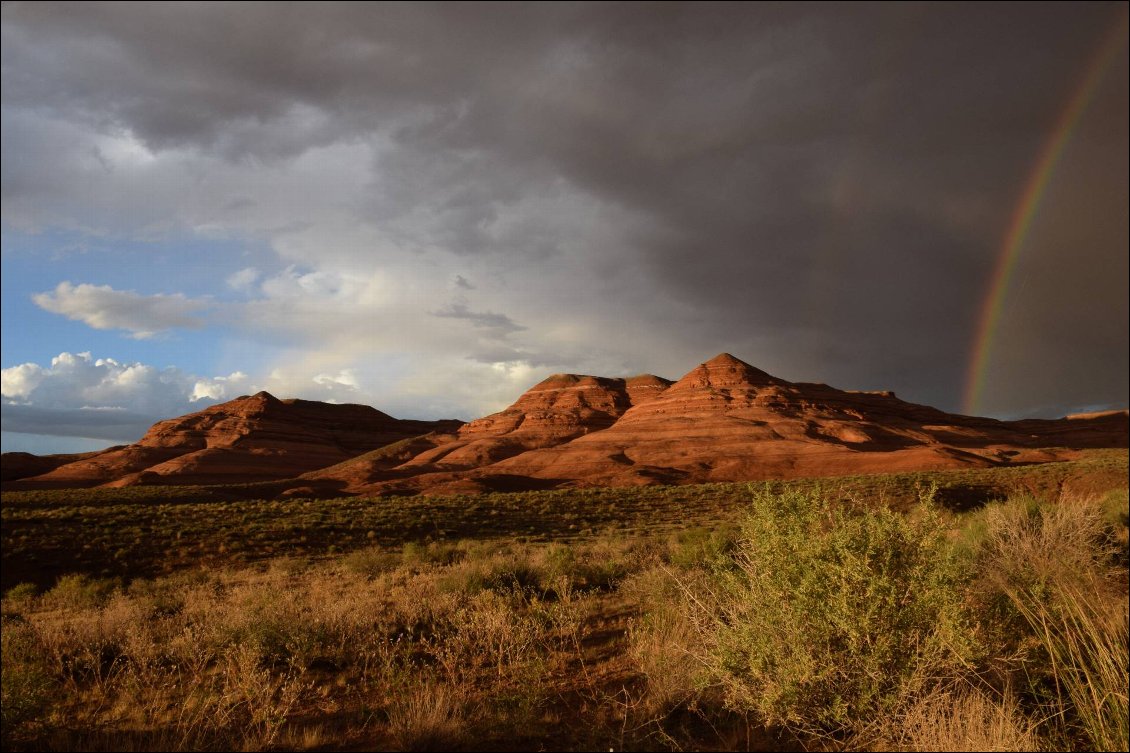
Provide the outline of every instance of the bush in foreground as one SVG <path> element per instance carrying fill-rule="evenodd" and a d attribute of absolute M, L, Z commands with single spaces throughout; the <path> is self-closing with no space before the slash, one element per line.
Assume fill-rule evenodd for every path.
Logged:
<path fill-rule="evenodd" d="M 840 504 L 829 504 L 812 491 L 757 495 L 742 521 L 736 549 L 717 560 L 710 584 L 685 595 L 705 646 L 710 670 L 724 689 L 727 706 L 754 713 L 768 724 L 819 733 L 858 731 L 862 725 L 893 712 L 900 703 L 943 678 L 958 674 L 974 652 L 973 634 L 962 604 L 964 574 L 945 542 L 946 528 L 941 517 L 929 508 L 916 521 L 889 510 L 853 511 Z"/>

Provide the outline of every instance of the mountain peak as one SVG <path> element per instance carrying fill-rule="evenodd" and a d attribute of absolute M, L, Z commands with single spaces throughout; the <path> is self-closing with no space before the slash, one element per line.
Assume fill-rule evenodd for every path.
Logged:
<path fill-rule="evenodd" d="M 224 403 L 218 403 L 213 407 L 217 407 L 250 403 L 267 404 L 282 403 L 280 400 L 267 391 L 263 390 L 258 392 L 253 395 L 241 395 L 230 400 Z"/>
<path fill-rule="evenodd" d="M 664 388 L 672 384 L 671 380 L 651 374 L 644 373 L 625 378 L 625 385 L 629 388 L 637 386 L 647 386 L 660 385 Z"/>
<path fill-rule="evenodd" d="M 767 373 L 756 368 L 728 353 L 722 353 L 701 364 L 679 380 L 671 389 L 680 388 L 713 387 L 717 388 L 738 387 L 757 387 L 780 382 L 782 381 Z"/>
<path fill-rule="evenodd" d="M 544 379 L 531 387 L 527 392 L 532 392 L 547 389 L 557 389 L 576 384 L 586 379 L 592 379 L 594 378 L 586 375 L 568 373 L 554 373 Z"/>
<path fill-rule="evenodd" d="M 201 414 L 232 415 L 242 415 L 246 416 L 263 414 L 267 412 L 273 412 L 277 409 L 283 407 L 285 403 L 266 391 L 261 391 L 251 395 L 243 395 L 222 403 L 218 403 L 203 410 Z"/>
<path fill-rule="evenodd" d="M 738 365 L 750 367 L 750 365 L 744 362 L 727 352 L 722 352 L 702 364 L 708 366 Z"/>

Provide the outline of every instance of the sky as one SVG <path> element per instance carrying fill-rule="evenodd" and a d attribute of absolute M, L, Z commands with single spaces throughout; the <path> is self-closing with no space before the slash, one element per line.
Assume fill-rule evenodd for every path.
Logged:
<path fill-rule="evenodd" d="M 892 389 L 905 400 L 997 418 L 1048 417 L 1128 405 L 1128 363 L 1128 96 L 1126 3 L 830 4 L 239 4 L 3 3 L 1 220 L 3 451 L 76 452 L 137 440 L 152 422 L 264 389 L 277 396 L 369 404 L 400 418 L 474 418 L 500 409 L 549 373 L 680 376 L 723 350 L 779 377 L 852 389 Z"/>

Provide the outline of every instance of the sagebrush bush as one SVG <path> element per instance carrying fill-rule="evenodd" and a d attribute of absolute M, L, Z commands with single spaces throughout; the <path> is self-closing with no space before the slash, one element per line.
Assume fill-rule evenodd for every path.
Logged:
<path fill-rule="evenodd" d="M 395 553 L 387 551 L 379 547 L 367 547 L 349 553 L 344 556 L 342 561 L 344 566 L 351 571 L 370 577 L 374 577 L 394 569 L 399 565 L 401 558 Z"/>
<path fill-rule="evenodd" d="M 819 731 L 846 731 L 891 711 L 904 699 L 930 684 L 931 679 L 958 671 L 974 646 L 962 603 L 962 574 L 946 540 L 942 519 L 929 510 L 916 521 L 884 508 L 857 513 L 808 491 L 756 495 L 743 519 L 736 549 L 717 569 L 709 592 L 689 600 L 708 647 L 710 667 L 725 688 L 727 704 L 739 710 L 756 712 L 769 724 Z"/>
<path fill-rule="evenodd" d="M 5 592 L 3 599 L 5 605 L 17 610 L 29 607 L 33 605 L 39 590 L 35 584 L 26 582 L 20 583 Z"/>
<path fill-rule="evenodd" d="M 121 579 L 103 579 L 91 578 L 83 574 L 69 574 L 59 578 L 54 587 L 41 597 L 48 603 L 57 608 L 74 608 L 97 607 L 105 603 L 115 591 L 121 588 Z"/>
<path fill-rule="evenodd" d="M 432 542 L 425 544 L 421 544 L 414 542 L 409 542 L 403 546 L 401 557 L 404 564 L 413 564 L 426 565 L 430 564 L 449 565 L 462 560 L 466 555 L 466 550 L 457 544 L 449 542 Z"/>

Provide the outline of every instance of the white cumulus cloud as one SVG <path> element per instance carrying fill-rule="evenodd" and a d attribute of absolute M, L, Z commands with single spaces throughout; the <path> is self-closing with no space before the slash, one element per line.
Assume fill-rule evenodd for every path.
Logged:
<path fill-rule="evenodd" d="M 44 379 L 44 369 L 37 364 L 25 363 L 2 370 L 0 378 L 0 391 L 4 398 L 15 399 L 27 398 L 31 393 Z"/>
<path fill-rule="evenodd" d="M 319 385 L 329 387 L 345 387 L 355 389 L 359 387 L 356 373 L 351 369 L 344 369 L 335 375 L 320 373 L 313 377 L 313 382 Z"/>
<path fill-rule="evenodd" d="M 239 372 L 226 377 L 201 378 L 173 367 L 159 368 L 138 362 L 126 363 L 110 358 L 94 358 L 90 352 L 76 353 L 64 352 L 53 358 L 49 366 L 26 362 L 0 371 L 3 390 L 2 421 L 4 431 L 43 435 L 92 437 L 135 442 L 155 420 L 199 410 L 198 401 L 229 398 L 227 391 L 248 378 Z"/>
<path fill-rule="evenodd" d="M 103 330 L 118 329 L 127 330 L 132 338 L 143 339 L 174 328 L 198 329 L 204 325 L 198 314 L 209 306 L 209 302 L 187 298 L 182 294 L 142 295 L 132 291 L 116 290 L 109 285 L 73 284 L 66 280 L 58 284 L 54 290 L 33 295 L 33 301 L 43 309 L 84 323 L 93 328 Z"/>
<path fill-rule="evenodd" d="M 241 387 L 246 384 L 249 378 L 247 374 L 238 371 L 226 376 L 219 376 L 209 379 L 199 379 L 194 385 L 189 400 L 194 403 L 200 400 L 221 400 L 233 398 Z"/>

